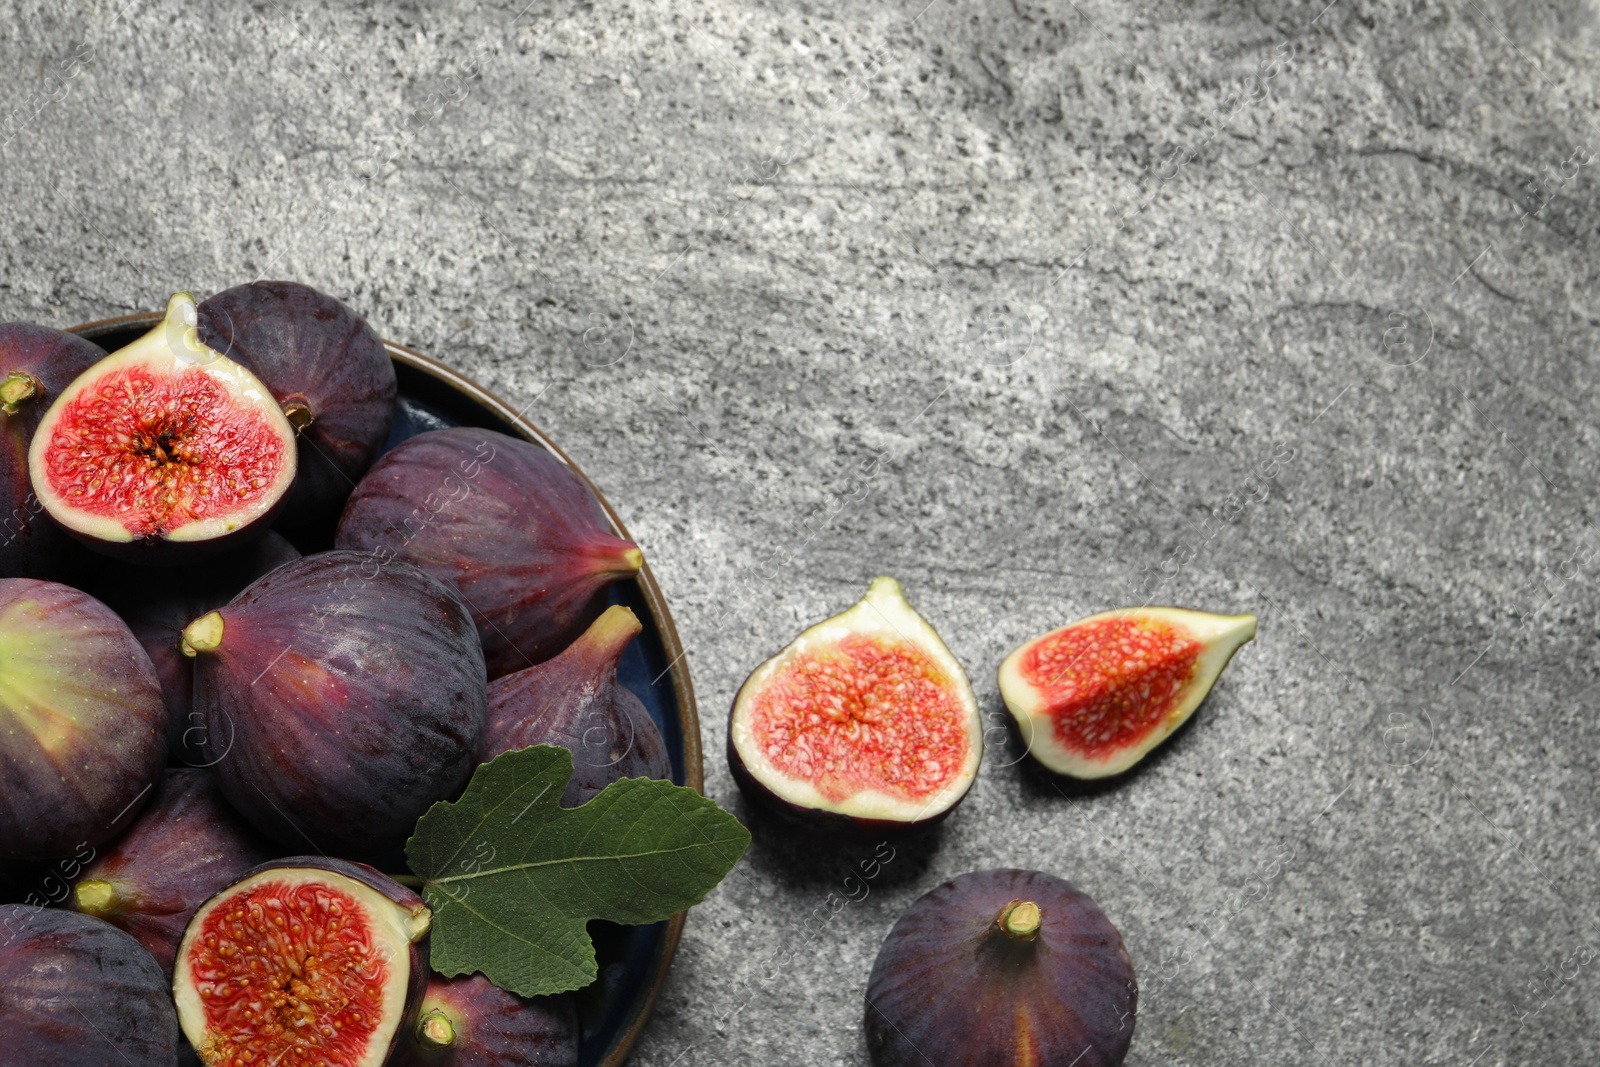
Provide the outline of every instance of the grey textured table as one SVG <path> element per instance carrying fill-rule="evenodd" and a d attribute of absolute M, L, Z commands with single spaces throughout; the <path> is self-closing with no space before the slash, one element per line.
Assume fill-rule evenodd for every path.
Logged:
<path fill-rule="evenodd" d="M 691 924 L 636 1064 L 862 1064 L 861 993 L 877 943 L 906 904 L 951 874 L 1002 864 L 1050 869 L 1089 890 L 1123 930 L 1144 986 L 1132 1065 L 1600 1063 L 1596 750 L 1596 387 L 1600 38 L 1593 4 L 1510 0 L 1245 2 L 582 3 L 181 5 L 170 0 L 111 0 L 98 4 L 1 4 L 0 316 L 60 325 L 158 306 L 174 287 L 211 291 L 263 275 L 303 279 L 348 299 L 390 337 L 437 356 L 529 409 L 614 500 L 651 558 L 681 626 L 704 715 L 709 794 L 749 817 L 721 759 L 725 709 L 740 679 L 804 625 L 852 603 L 875 572 L 895 575 L 968 667 L 986 714 L 1001 715 L 993 669 L 1020 640 L 1091 611 L 1149 600 L 1261 615 L 1262 629 L 1194 720 L 1145 771 L 1112 791 L 1074 793 L 996 746 L 971 797 L 936 839 L 903 848 L 864 890 L 844 879 L 869 852 L 807 853 L 767 831 Z"/>

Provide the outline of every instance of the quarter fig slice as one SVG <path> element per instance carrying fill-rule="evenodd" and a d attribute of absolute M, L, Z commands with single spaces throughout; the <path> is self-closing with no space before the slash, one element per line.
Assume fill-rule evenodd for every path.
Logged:
<path fill-rule="evenodd" d="M 110 839 L 133 819 L 162 770 L 165 752 L 165 712 L 158 681 L 149 659 L 125 624 L 104 603 L 65 585 L 28 579 L 0 579 L 0 858 L 44 860 L 73 854 Z"/>
<path fill-rule="evenodd" d="M 575 1067 L 578 1061 L 579 1024 L 575 1001 L 571 994 L 525 999 L 500 989 L 479 973 L 459 978 L 430 977 L 416 1019 L 394 1062 L 395 1067 Z"/>
<path fill-rule="evenodd" d="M 249 870 L 269 860 L 278 850 L 244 823 L 223 798 L 208 772 L 190 769 L 170 769 L 133 825 L 84 868 L 77 879 L 69 905 L 78 911 L 106 921 L 132 935 L 152 955 L 170 979 L 177 948 L 188 921 L 203 902 Z"/>
<path fill-rule="evenodd" d="M 670 779 L 671 767 L 660 731 L 639 698 L 619 681 L 616 668 L 623 652 L 643 626 L 627 606 L 611 605 L 572 645 L 551 660 L 496 679 L 488 686 L 488 713 L 478 758 L 483 763 L 505 752 L 545 743 L 570 749 L 575 770 L 561 798 L 561 805 L 572 808 L 587 802 L 615 780 L 637 777 Z"/>
<path fill-rule="evenodd" d="M 432 914 L 418 895 L 365 865 L 319 857 L 292 857 L 256 868 L 202 904 L 188 925 L 178 948 L 172 988 L 183 1033 L 205 1067 L 244 1067 L 248 1064 L 301 1064 L 311 1067 L 382 1067 L 396 1050 L 426 986 L 426 941 Z"/>
<path fill-rule="evenodd" d="M 0 323 L 0 576 L 51 579 L 72 578 L 86 552 L 44 515 L 42 505 L 32 490 L 28 473 L 28 448 L 39 420 L 59 392 L 106 354 L 99 347 L 76 335 L 26 323 Z"/>
<path fill-rule="evenodd" d="M 471 774 L 484 723 L 487 680 L 473 621 L 455 591 L 419 569 L 398 561 L 378 568 L 367 554 L 333 551 L 304 557 L 276 568 L 223 607 L 194 620 L 184 629 L 184 648 L 195 656 L 195 708 L 202 720 L 201 756 L 230 802 L 260 831 L 291 848 L 313 843 L 320 851 L 374 857 L 404 844 L 428 806 L 457 795 Z"/>
<path fill-rule="evenodd" d="M 977 703 L 962 667 L 931 626 L 907 602 L 897 581 L 879 576 L 857 605 L 806 630 L 781 652 L 755 669 L 737 693 L 730 713 L 728 752 L 734 777 L 748 797 L 781 815 L 815 828 L 874 832 L 923 824 L 944 818 L 967 793 L 980 767 L 983 731 Z"/>
<path fill-rule="evenodd" d="M 1038 871 L 999 869 L 964 874 L 932 890 L 907 909 L 888 934 L 874 962 L 867 984 L 865 1026 L 869 1054 L 876 1067 L 1016 1067 L 1027 1065 L 1114 1067 L 1122 1063 L 1134 1033 L 1138 991 L 1132 964 L 1117 929 L 1091 898 L 1059 878 Z"/>
<path fill-rule="evenodd" d="M 191 294 L 179 292 L 170 299 L 164 319 L 147 334 L 89 368 L 59 394 L 41 420 L 29 447 L 30 481 L 45 511 L 61 526 L 96 550 L 137 563 L 175 562 L 216 551 L 264 532 L 296 476 L 294 431 L 268 389 L 245 368 L 200 343 L 196 329 L 196 306 Z"/>
<path fill-rule="evenodd" d="M 1228 616 L 1177 608 L 1149 607 L 1105 611 L 1048 633 L 1015 649 L 999 667 L 999 688 L 1005 704 L 1017 723 L 1028 752 L 1050 771 L 1082 779 L 1104 778 L 1130 769 L 1182 725 L 1205 698 L 1236 651 L 1256 635 L 1256 617 L 1248 614 Z"/>
<path fill-rule="evenodd" d="M 178 1026 L 166 981 L 155 961 L 132 937 L 94 918 L 65 911 L 15 904 L 0 906 L 0 1063 L 33 1067 L 172 1067 L 178 1056 Z"/>
<path fill-rule="evenodd" d="M 285 503 L 279 524 L 294 527 L 337 512 L 385 443 L 394 414 L 397 384 L 394 367 L 380 339 L 363 317 L 336 298 L 299 282 L 257 281 L 230 288 L 203 301 L 198 308 L 198 328 L 201 341 L 249 368 L 271 390 L 298 433 L 299 473 Z"/>
<path fill-rule="evenodd" d="M 491 679 L 549 659 L 573 641 L 604 610 L 607 586 L 634 576 L 643 564 L 639 547 L 612 532 L 608 516 L 586 481 L 537 444 L 479 428 L 461 427 L 419 433 L 382 457 L 357 487 L 340 520 L 335 547 L 372 553 L 380 563 L 395 557 L 412 563 L 459 588 L 479 628 Z"/>

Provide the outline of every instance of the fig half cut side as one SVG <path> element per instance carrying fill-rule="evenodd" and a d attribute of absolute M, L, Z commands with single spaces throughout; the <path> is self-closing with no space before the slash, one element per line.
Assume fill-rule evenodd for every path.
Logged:
<path fill-rule="evenodd" d="M 170 299 L 164 319 L 147 334 L 89 368 L 62 391 L 39 422 L 28 451 L 32 486 L 47 514 L 70 533 L 102 552 L 137 563 L 174 562 L 215 551 L 264 531 L 296 477 L 295 432 L 276 401 L 254 374 L 199 342 L 194 297 L 181 291 Z"/>
<path fill-rule="evenodd" d="M 341 1067 L 381 1067 L 398 1047 L 427 983 L 425 944 L 432 913 L 415 893 L 365 865 L 314 857 L 294 857 L 256 868 L 203 904 L 188 925 L 178 949 L 172 987 L 184 1035 L 207 1067 L 243 1067 L 247 1064 L 326 1064 Z"/>
<path fill-rule="evenodd" d="M 958 661 L 930 625 L 908 603 L 897 580 L 874 578 L 864 599 L 846 611 L 811 627 L 752 673 L 735 696 L 729 723 L 729 761 L 737 782 L 751 799 L 813 828 L 876 832 L 924 824 L 944 817 L 965 796 L 977 774 L 982 756 L 982 726 L 975 696 Z"/>
<path fill-rule="evenodd" d="M 1080 779 L 1104 778 L 1127 771 L 1181 726 L 1203 701 L 1236 651 L 1256 635 L 1256 617 L 1248 614 L 1227 616 L 1183 609 L 1145 607 L 1099 613 L 1036 638 L 1013 651 L 999 667 L 999 688 L 1006 706 L 1016 720 L 1028 752 L 1049 770 Z"/>

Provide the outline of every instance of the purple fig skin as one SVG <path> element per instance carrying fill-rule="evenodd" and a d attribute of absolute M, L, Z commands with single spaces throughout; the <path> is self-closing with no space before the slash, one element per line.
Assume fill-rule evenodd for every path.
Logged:
<path fill-rule="evenodd" d="M 172 1067 L 177 1058 L 178 1024 L 168 985 L 154 959 L 129 935 L 96 919 L 70 912 L 9 904 L 0 908 L 0 1032 L 6 1036 L 0 1059 L 33 1067 Z"/>
<path fill-rule="evenodd" d="M 132 935 L 155 959 L 169 978 L 182 932 L 195 911 L 207 899 L 257 865 L 267 862 L 278 850 L 247 826 L 224 800 L 208 772 L 188 769 L 170 769 L 135 823 L 82 871 L 68 906 L 102 919 Z"/>
<path fill-rule="evenodd" d="M 28 472 L 28 446 L 41 416 L 61 389 L 106 355 L 103 349 L 76 335 L 25 323 L 0 323 L 0 578 L 74 579 L 87 565 L 92 555 L 50 520 L 32 490 Z"/>
<path fill-rule="evenodd" d="M 662 736 L 640 699 L 617 680 L 616 668 L 624 649 L 643 628 L 631 610 L 621 605 L 611 607 L 567 649 L 550 661 L 495 679 L 488 688 L 488 715 L 478 758 L 484 763 L 505 752 L 547 743 L 566 748 L 573 753 L 574 772 L 559 802 L 568 808 L 586 803 L 611 783 L 624 778 L 670 779 L 671 768 Z"/>
<path fill-rule="evenodd" d="M 154 667 L 132 634 L 110 608 L 82 592 L 60 584 L 26 579 L 0 579 L 0 732 L 0 858 L 46 860 L 106 842 L 133 819 L 162 770 L 165 754 L 166 713 Z"/>
<path fill-rule="evenodd" d="M 419 932 L 402 948 L 407 971 L 407 988 L 400 1021 L 394 1032 L 385 1063 L 392 1063 L 408 1032 L 407 1022 L 415 1017 L 428 982 L 428 931 L 431 925 L 431 914 L 421 896 L 374 868 L 362 863 L 323 856 L 289 856 L 264 863 L 245 872 L 205 902 L 203 908 L 225 897 L 259 875 L 280 872 L 299 874 L 310 872 L 326 872 L 346 877 L 373 891 L 406 912 Z M 182 988 L 187 968 L 180 965 L 176 970 L 170 989 L 181 999 L 187 992 Z M 187 936 L 177 947 L 181 959 L 193 950 L 192 937 Z M 380 954 L 390 947 L 379 942 L 375 940 L 369 949 Z M 193 1017 L 185 1019 L 180 1015 L 180 1020 L 187 1026 L 203 1022 Z M 196 1031 L 184 1035 L 190 1040 L 196 1040 Z M 383 924 L 373 924 L 373 929 L 380 929 Z M 189 929 L 185 935 L 193 935 L 196 931 Z"/>
<path fill-rule="evenodd" d="M 496 987 L 480 974 L 458 978 L 430 977 L 415 1023 L 407 1027 L 407 1035 L 392 1062 L 393 1067 L 575 1067 L 578 1061 L 579 1022 L 574 998 L 570 995 L 524 999 Z"/>
<path fill-rule="evenodd" d="M 261 379 L 300 430 L 298 477 L 288 495 L 280 521 L 290 528 L 337 512 L 386 441 L 395 410 L 397 376 L 380 339 L 360 315 L 335 298 L 303 284 L 281 281 L 263 281 L 240 285 L 215 295 L 200 304 L 198 327 L 202 342 L 245 365 Z"/>
<path fill-rule="evenodd" d="M 909 1067 L 928 1063 L 926 1050 L 935 1050 L 941 1067 L 984 1067 L 1012 1063 L 1074 1064 L 1078 1067 L 1115 1067 L 1123 1061 L 1132 1038 L 1137 1010 L 1137 989 L 1132 966 L 1117 929 L 1089 897 L 1061 879 L 1035 871 L 1004 869 L 968 873 L 941 885 L 918 900 L 897 921 L 880 950 L 868 979 L 865 1022 L 868 1047 L 876 1067 Z"/>
<path fill-rule="evenodd" d="M 470 777 L 485 718 L 486 681 L 482 654 L 470 616 L 456 592 L 412 565 L 397 562 L 378 568 L 369 555 L 335 551 L 308 556 L 281 566 L 246 589 L 231 603 L 188 627 L 185 644 L 196 649 L 194 702 L 205 732 L 200 745 L 203 763 L 213 768 L 225 797 L 259 830 L 290 848 L 312 843 L 322 852 L 373 857 L 403 844 L 428 806 L 458 794 Z M 220 639 L 209 649 L 193 635 L 207 620 L 221 620 Z"/>
<path fill-rule="evenodd" d="M 182 630 L 189 622 L 225 604 L 254 581 L 282 565 L 301 557 L 299 551 L 278 533 L 270 531 L 254 542 L 198 568 L 147 568 L 126 566 L 115 569 L 94 587 L 100 598 L 121 616 L 150 658 L 159 677 L 167 711 L 167 738 L 170 761 L 180 765 L 199 766 L 202 762 L 198 741 L 205 733 L 193 709 L 193 660 L 181 651 Z"/>
<path fill-rule="evenodd" d="M 570 644 L 603 610 L 607 585 L 636 575 L 643 559 L 636 545 L 614 534 L 601 504 L 584 480 L 540 446 L 488 430 L 463 427 L 426 432 L 410 439 L 381 458 L 356 489 L 341 518 L 335 545 L 372 554 L 381 562 L 398 557 L 458 586 L 478 625 L 491 679 L 545 661 Z"/>

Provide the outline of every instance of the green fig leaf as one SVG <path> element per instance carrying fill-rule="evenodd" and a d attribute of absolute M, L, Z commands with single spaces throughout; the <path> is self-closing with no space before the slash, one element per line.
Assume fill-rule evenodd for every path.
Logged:
<path fill-rule="evenodd" d="M 431 968 L 448 977 L 480 971 L 496 985 L 524 997 L 579 989 L 595 980 L 599 971 L 585 923 L 595 919 L 634 925 L 659 922 L 701 901 L 729 872 L 749 845 L 750 834 L 736 819 L 693 790 L 660 780 L 624 778 L 579 807 L 566 810 L 558 805 L 573 769 L 571 753 L 562 747 L 538 746 L 504 754 L 477 769 L 459 801 L 437 803 L 424 814 L 406 848 L 408 864 L 423 883 L 423 896 L 433 912 Z"/>

